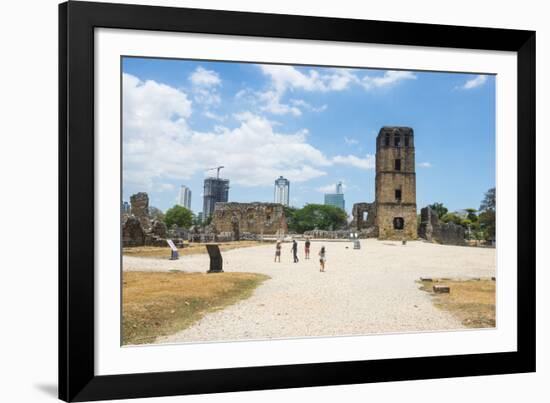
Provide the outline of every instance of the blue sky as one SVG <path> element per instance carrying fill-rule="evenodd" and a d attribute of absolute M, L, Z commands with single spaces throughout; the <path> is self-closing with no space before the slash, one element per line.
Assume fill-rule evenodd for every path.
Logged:
<path fill-rule="evenodd" d="M 205 170 L 223 164 L 221 176 L 231 181 L 230 202 L 273 201 L 273 182 L 280 174 L 289 179 L 291 205 L 299 207 L 307 203 L 323 203 L 324 195 L 339 181 L 343 182 L 347 210 L 349 214 L 353 203 L 374 200 L 374 159 L 376 135 L 382 126 L 411 126 L 415 134 L 418 209 L 433 202 L 442 202 L 451 210 L 478 208 L 484 192 L 495 185 L 495 77 L 486 75 L 430 72 L 332 68 L 313 66 L 291 66 L 143 58 L 123 58 L 123 200 L 139 191 L 148 191 L 152 205 L 165 210 L 175 204 L 180 185 L 187 185 L 192 191 L 192 210 L 197 214 L 202 208 L 202 185 L 204 177 L 216 172 Z"/>

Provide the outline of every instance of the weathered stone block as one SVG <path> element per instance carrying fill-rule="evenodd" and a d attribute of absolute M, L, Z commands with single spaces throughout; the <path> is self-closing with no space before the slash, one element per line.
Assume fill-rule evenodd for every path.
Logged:
<path fill-rule="evenodd" d="M 206 246 L 210 259 L 210 265 L 209 269 L 207 273 L 218 273 L 223 272 L 223 260 L 218 244 L 207 244 Z"/>
<path fill-rule="evenodd" d="M 122 241 L 123 247 L 141 246 L 145 245 L 145 234 L 138 218 L 134 216 L 126 216 L 122 223 Z"/>
<path fill-rule="evenodd" d="M 450 293 L 450 287 L 445 285 L 433 285 L 433 291 L 436 293 Z"/>

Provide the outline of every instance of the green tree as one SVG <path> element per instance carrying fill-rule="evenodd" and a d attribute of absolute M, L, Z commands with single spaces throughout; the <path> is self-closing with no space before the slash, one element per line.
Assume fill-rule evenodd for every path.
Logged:
<path fill-rule="evenodd" d="M 179 227 L 188 228 L 192 225 L 193 221 L 193 216 L 192 212 L 188 209 L 179 205 L 175 205 L 166 211 L 164 221 L 169 229 L 174 223 Z"/>
<path fill-rule="evenodd" d="M 485 193 L 484 198 L 482 201 L 479 209 L 481 212 L 489 210 L 495 210 L 496 206 L 496 188 L 491 188 Z"/>
<path fill-rule="evenodd" d="M 283 206 L 285 216 L 288 229 L 291 231 L 296 231 L 296 227 L 295 229 L 294 224 L 295 219 L 294 218 L 295 214 L 298 209 L 294 207 L 288 206 Z"/>
<path fill-rule="evenodd" d="M 482 235 L 485 240 L 491 240 L 495 239 L 496 226 L 495 221 L 495 210 L 487 210 L 479 214 L 479 225 L 483 235 Z"/>
<path fill-rule="evenodd" d="M 478 220 L 477 214 L 477 210 L 473 208 L 468 208 L 464 210 L 467 212 L 467 219 L 470 220 L 471 223 L 477 222 Z"/>
<path fill-rule="evenodd" d="M 439 219 L 441 219 L 444 215 L 448 213 L 448 209 L 442 204 L 444 203 L 434 203 L 428 206 L 437 213 Z"/>
<path fill-rule="evenodd" d="M 462 225 L 462 218 L 457 214 L 453 212 L 452 212 L 444 214 L 440 219 L 442 219 L 440 220 L 446 223 L 452 222 L 458 225 Z"/>
<path fill-rule="evenodd" d="M 336 230 L 345 227 L 347 223 L 347 215 L 345 211 L 335 206 L 315 204 L 308 204 L 301 209 L 296 209 L 292 216 L 292 230 L 302 234 L 305 231 L 312 230 L 316 228 L 324 230 Z"/>
<path fill-rule="evenodd" d="M 478 217 L 480 229 L 483 233 L 484 239 L 489 240 L 494 240 L 496 231 L 496 188 L 491 188 L 485 193 L 484 198 L 481 202 L 480 209 L 480 213 Z"/>

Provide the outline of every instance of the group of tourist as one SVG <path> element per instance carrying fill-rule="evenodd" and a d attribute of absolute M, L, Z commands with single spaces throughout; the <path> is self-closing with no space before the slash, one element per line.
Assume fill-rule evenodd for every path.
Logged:
<path fill-rule="evenodd" d="M 326 249 L 323 245 L 318 253 L 320 262 L 320 272 L 325 272 L 326 253 Z M 293 263 L 299 263 L 298 252 L 298 243 L 294 240 L 293 240 L 291 249 L 293 257 Z M 274 262 L 280 262 L 281 256 L 282 245 L 281 241 L 277 241 L 276 246 L 275 257 Z M 304 250 L 305 254 L 305 259 L 310 259 L 310 251 L 311 243 L 309 239 L 310 238 L 306 238 Z"/>

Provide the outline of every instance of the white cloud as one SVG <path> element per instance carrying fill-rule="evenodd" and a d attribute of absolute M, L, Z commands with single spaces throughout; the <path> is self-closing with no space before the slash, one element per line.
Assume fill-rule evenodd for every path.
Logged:
<path fill-rule="evenodd" d="M 208 118 L 216 121 L 223 122 L 227 120 L 227 116 L 225 115 L 220 115 L 215 113 L 208 110 L 204 112 L 203 115 Z"/>
<path fill-rule="evenodd" d="M 163 84 L 150 80 L 143 82 L 134 76 L 123 73 L 123 90 L 124 94 L 123 105 L 123 114 L 125 133 L 131 139 L 135 139 L 128 144 L 132 152 L 147 151 L 141 142 L 134 137 L 139 133 L 160 132 L 167 136 L 175 136 L 182 132 L 188 130 L 186 120 L 192 113 L 192 103 L 184 92 Z"/>
<path fill-rule="evenodd" d="M 259 100 L 264 104 L 261 109 L 277 115 L 291 114 L 295 116 L 300 116 L 302 112 L 300 108 L 304 108 L 315 112 L 321 112 L 327 109 L 327 105 L 323 105 L 318 107 L 313 106 L 302 100 L 291 100 L 290 105 L 282 102 L 281 100 L 288 91 L 292 91 L 298 89 L 310 92 L 317 91 L 323 92 L 334 91 L 340 91 L 346 89 L 351 82 L 356 81 L 356 77 L 352 73 L 345 69 L 332 69 L 330 74 L 321 74 L 316 69 L 311 69 L 305 73 L 292 66 L 272 65 L 260 65 L 261 71 L 270 78 L 270 88 L 263 92 L 259 92 L 256 94 Z M 244 94 L 240 90 L 237 96 Z"/>
<path fill-rule="evenodd" d="M 280 115 L 291 114 L 295 116 L 300 116 L 302 113 L 298 107 L 285 104 L 281 103 L 281 95 L 275 91 L 267 91 L 262 93 L 261 92 L 257 94 L 260 101 L 264 103 L 264 104 L 260 109 L 271 113 L 276 115 Z"/>
<path fill-rule="evenodd" d="M 168 183 L 161 183 L 157 185 L 156 190 L 160 192 L 169 191 L 173 191 L 175 188 L 176 187 L 172 184 Z"/>
<path fill-rule="evenodd" d="M 487 76 L 485 75 L 477 75 L 477 76 L 469 80 L 468 80 L 460 87 L 458 88 L 466 90 L 475 88 L 483 85 L 487 80 Z"/>
<path fill-rule="evenodd" d="M 433 165 L 429 162 L 421 162 L 417 165 L 420 167 L 425 168 L 431 168 Z"/>
<path fill-rule="evenodd" d="M 293 105 L 297 107 L 301 107 L 308 110 L 315 112 L 321 112 L 325 111 L 328 107 L 328 105 L 324 104 L 318 107 L 316 107 L 310 104 L 303 100 L 299 99 L 291 99 L 290 102 Z"/>
<path fill-rule="evenodd" d="M 354 145 L 359 144 L 359 141 L 355 139 L 351 138 L 349 138 L 346 136 L 344 136 L 344 142 L 348 145 Z"/>
<path fill-rule="evenodd" d="M 219 85 L 221 84 L 221 80 L 218 73 L 214 71 L 205 69 L 199 65 L 195 70 L 190 76 L 189 78 L 193 85 L 198 86 L 210 87 Z"/>
<path fill-rule="evenodd" d="M 270 78 L 270 86 L 266 91 L 256 93 L 256 97 L 263 103 L 262 110 L 278 115 L 291 114 L 295 116 L 300 116 L 304 108 L 311 111 L 320 112 L 325 110 L 327 106 L 314 107 L 302 100 L 290 100 L 290 104 L 281 101 L 287 93 L 297 90 L 301 90 L 309 92 L 319 92 L 342 91 L 347 89 L 354 85 L 360 85 L 366 90 L 385 87 L 394 85 L 401 81 L 415 79 L 417 75 L 408 71 L 387 71 L 381 76 L 374 76 L 366 75 L 362 78 L 350 70 L 341 68 L 323 69 L 321 73 L 315 69 L 304 71 L 291 66 L 273 65 L 260 65 L 261 71 Z M 242 91 L 238 91 L 237 98 L 246 94 Z"/>
<path fill-rule="evenodd" d="M 338 164 L 345 165 L 367 170 L 374 169 L 375 165 L 375 156 L 371 154 L 367 154 L 364 159 L 353 155 L 343 156 L 339 155 L 332 158 L 332 163 Z"/>
<path fill-rule="evenodd" d="M 367 75 L 363 77 L 361 83 L 365 89 L 369 90 L 373 88 L 379 88 L 394 85 L 401 81 L 406 80 L 412 80 L 416 79 L 416 75 L 409 71 L 390 71 L 385 72 L 383 76 L 371 76 Z"/>
<path fill-rule="evenodd" d="M 324 92 L 331 91 L 340 91 L 346 89 L 356 78 L 351 72 L 345 69 L 331 69 L 331 74 L 320 74 L 317 70 L 311 69 L 306 73 L 304 73 L 292 66 L 272 65 L 260 65 L 262 72 L 270 77 L 274 87 L 277 92 L 283 92 L 289 88 L 297 88 L 309 91 L 320 91 Z"/>
<path fill-rule="evenodd" d="M 193 97 L 196 102 L 206 106 L 207 107 L 220 105 L 221 101 L 221 97 L 215 89 L 209 88 L 208 89 L 199 87 L 200 88 L 193 88 Z"/>
<path fill-rule="evenodd" d="M 221 103 L 221 97 L 218 92 L 217 87 L 221 85 L 222 82 L 217 72 L 198 66 L 189 77 L 192 84 L 192 94 L 195 102 L 202 105 L 207 109 L 211 107 L 215 107 Z"/>
<path fill-rule="evenodd" d="M 324 168 L 331 165 L 333 161 L 307 142 L 308 130 L 302 130 L 292 133 L 283 133 L 275 129 L 277 124 L 255 114 L 247 112 L 236 115 L 237 125 L 232 128 L 219 125 L 211 132 L 197 132 L 190 127 L 185 120 L 192 114 L 192 104 L 185 92 L 153 81 L 143 82 L 131 75 L 124 74 L 123 81 L 124 101 L 123 166 L 125 183 L 144 190 L 156 189 L 157 185 L 172 180 L 188 179 L 212 166 L 224 165 L 223 176 L 230 178 L 232 183 L 248 186 L 272 186 L 274 178 L 283 175 L 295 183 L 302 182 L 325 175 Z"/>

